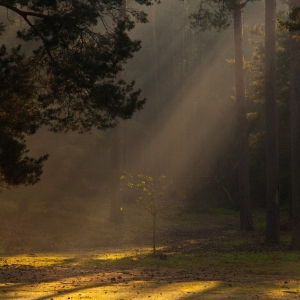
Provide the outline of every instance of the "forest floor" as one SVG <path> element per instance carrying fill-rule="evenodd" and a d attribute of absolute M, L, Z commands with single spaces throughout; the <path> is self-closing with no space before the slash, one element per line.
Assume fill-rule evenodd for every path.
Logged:
<path fill-rule="evenodd" d="M 152 254 L 151 243 L 141 240 L 137 243 L 129 245 L 125 244 L 121 245 L 119 240 L 113 238 L 109 246 L 90 249 L 85 248 L 66 251 L 62 249 L 42 252 L 27 252 L 16 249 L 10 253 L 3 253 L 0 257 L 0 299 L 30 299 L 35 300 L 56 299 L 173 299 L 191 300 L 196 299 L 291 299 L 300 298 L 300 253 L 288 251 L 289 232 L 282 232 L 282 245 L 275 247 L 265 245 L 263 228 L 247 233 L 238 231 L 238 213 L 214 212 L 200 214 L 180 215 L 175 225 L 173 215 L 172 226 L 168 226 L 158 233 L 158 246 L 156 255 Z M 255 220 L 257 225 L 264 222 L 261 215 Z"/>

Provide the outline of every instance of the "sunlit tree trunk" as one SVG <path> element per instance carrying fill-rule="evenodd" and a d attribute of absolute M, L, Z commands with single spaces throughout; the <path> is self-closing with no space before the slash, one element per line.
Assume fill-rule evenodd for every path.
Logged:
<path fill-rule="evenodd" d="M 300 250 L 300 42 L 294 38 L 295 32 L 291 32 L 290 47 L 290 52 L 291 62 L 290 66 L 291 72 L 291 90 L 290 94 L 291 122 L 291 159 L 292 181 L 292 200 L 293 222 L 293 229 L 291 247 L 292 250 Z M 300 0 L 290 0 L 290 8 L 300 8 Z"/>
<path fill-rule="evenodd" d="M 236 90 L 237 116 L 238 136 L 238 148 L 239 170 L 239 192 L 240 214 L 240 230 L 253 230 L 253 226 L 250 197 L 249 178 L 248 146 L 248 132 L 246 114 L 246 95 L 245 86 L 244 63 L 243 25 L 242 6 L 237 6 L 233 13 L 234 23 L 234 33 L 235 55 L 235 68 Z"/>
<path fill-rule="evenodd" d="M 124 160 L 124 129 L 123 120 L 119 120 L 119 123 L 116 129 L 116 135 L 113 147 L 112 156 L 112 165 L 113 169 L 112 180 L 112 190 L 110 204 L 110 221 L 117 224 L 123 222 L 122 197 L 120 177 L 123 170 Z M 120 7 L 120 19 L 124 19 L 126 11 L 126 0 L 122 0 L 124 1 Z M 122 79 L 124 75 L 123 73 L 118 74 L 118 79 Z"/>
<path fill-rule="evenodd" d="M 279 169 L 278 146 L 277 120 L 276 105 L 276 63 L 275 65 L 276 57 L 275 47 L 276 37 L 276 0 L 266 0 L 265 3 L 265 107 L 266 129 L 266 147 L 267 177 L 266 214 L 266 243 L 277 244 L 280 242 L 279 226 L 280 228 L 279 219 Z"/>

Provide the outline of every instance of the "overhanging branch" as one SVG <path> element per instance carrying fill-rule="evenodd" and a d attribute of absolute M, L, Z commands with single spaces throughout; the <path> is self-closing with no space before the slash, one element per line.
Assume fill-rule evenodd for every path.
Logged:
<path fill-rule="evenodd" d="M 21 10 L 14 6 L 9 4 L 3 3 L 0 0 L 0 6 L 4 7 L 10 10 L 15 12 L 24 18 L 24 19 L 28 17 L 29 16 L 41 18 L 46 19 L 48 19 L 52 17 L 49 15 L 44 15 L 46 14 L 32 12 L 26 11 Z"/>

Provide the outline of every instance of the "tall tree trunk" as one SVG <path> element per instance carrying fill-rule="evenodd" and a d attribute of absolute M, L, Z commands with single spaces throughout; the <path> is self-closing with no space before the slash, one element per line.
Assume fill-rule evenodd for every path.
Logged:
<path fill-rule="evenodd" d="M 290 48 L 290 52 L 291 62 L 290 66 L 291 74 L 291 90 L 290 94 L 291 124 L 291 159 L 292 181 L 292 202 L 293 222 L 293 226 L 292 241 L 290 247 L 293 250 L 300 250 L 300 42 L 292 36 L 296 33 L 291 31 Z M 300 0 L 290 0 L 290 8 L 300 8 Z"/>
<path fill-rule="evenodd" d="M 279 225 L 279 170 L 278 147 L 277 119 L 276 106 L 276 44 L 276 0 L 266 0 L 265 3 L 265 107 L 266 129 L 266 151 L 267 173 L 266 218 L 266 242 L 272 244 L 279 244 L 280 240 Z"/>
<path fill-rule="evenodd" d="M 121 172 L 123 171 L 124 157 L 123 158 L 124 152 L 124 129 L 123 120 L 119 120 L 118 128 L 117 126 L 116 131 L 116 135 L 113 147 L 112 156 L 113 173 L 112 178 L 112 190 L 110 204 L 110 220 L 111 222 L 119 224 L 123 222 L 122 197 L 120 178 Z M 126 0 L 123 0 L 122 4 L 120 7 L 120 19 L 124 19 L 126 11 Z M 122 79 L 124 75 L 121 71 L 118 75 L 118 79 Z"/>
<path fill-rule="evenodd" d="M 243 25 L 242 6 L 237 6 L 233 13 L 234 23 L 234 33 L 235 55 L 235 67 L 236 89 L 237 116 L 238 138 L 238 148 L 239 170 L 239 192 L 240 214 L 240 230 L 253 230 L 253 226 L 250 197 L 249 178 L 248 146 L 248 129 L 246 115 L 246 97 L 245 86 L 244 63 Z"/>

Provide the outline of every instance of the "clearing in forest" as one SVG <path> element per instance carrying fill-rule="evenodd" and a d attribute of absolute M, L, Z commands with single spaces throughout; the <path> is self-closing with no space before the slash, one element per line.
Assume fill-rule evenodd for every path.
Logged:
<path fill-rule="evenodd" d="M 206 214 L 196 215 L 183 214 L 179 216 L 176 225 L 160 231 L 159 247 L 156 256 L 151 253 L 151 242 L 143 246 L 143 241 L 135 245 L 100 247 L 91 250 L 81 249 L 70 251 L 57 251 L 41 253 L 3 253 L 0 259 L 0 299 L 28 299 L 32 300 L 65 299 L 206 299 L 295 299 L 300 297 L 300 253 L 287 251 L 287 247 L 290 237 L 290 233 L 282 233 L 283 244 L 279 247 L 271 247 L 264 245 L 264 228 L 248 233 L 238 231 L 237 217 L 236 212 L 214 211 Z M 257 217 L 256 224 L 263 221 L 261 215 Z"/>

